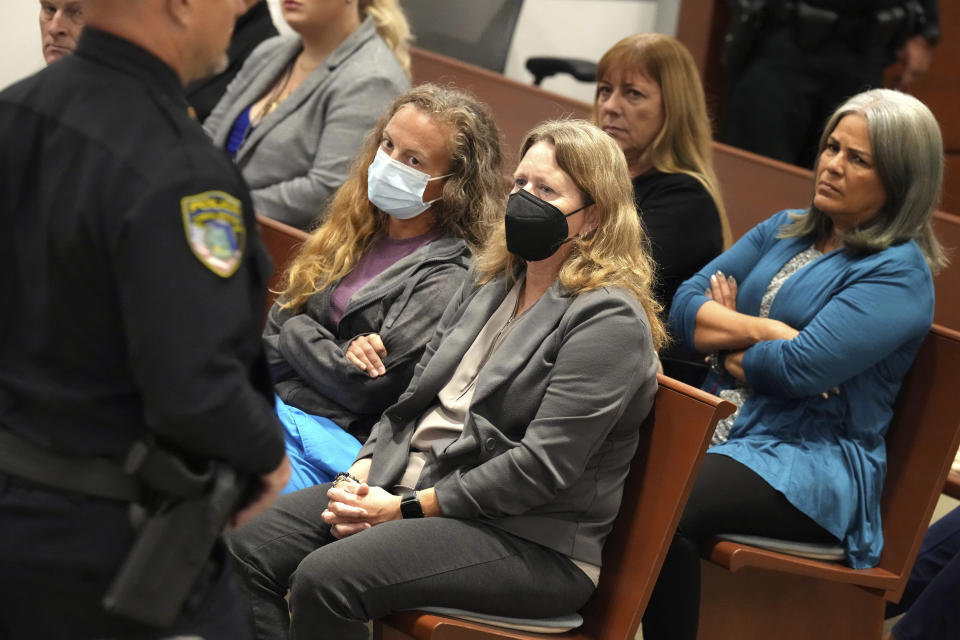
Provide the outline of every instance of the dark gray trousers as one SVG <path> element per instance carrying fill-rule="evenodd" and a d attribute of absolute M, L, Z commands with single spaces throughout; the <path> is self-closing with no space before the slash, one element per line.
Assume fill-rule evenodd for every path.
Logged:
<path fill-rule="evenodd" d="M 229 542 L 250 596 L 258 639 L 299 638 L 349 640 L 367 638 L 364 622 L 400 610 L 425 606 L 445 606 L 504 616 L 549 617 L 572 613 L 583 605 L 595 589 L 588 577 L 561 554 L 479 522 L 441 517 L 387 522 L 339 541 L 331 537 L 321 518 L 329 483 L 281 496 L 277 503 L 250 524 L 234 532 Z M 289 611 L 284 597 L 289 588 Z"/>

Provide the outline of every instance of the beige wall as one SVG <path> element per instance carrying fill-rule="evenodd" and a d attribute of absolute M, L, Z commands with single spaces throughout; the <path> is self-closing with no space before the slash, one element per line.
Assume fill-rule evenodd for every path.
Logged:
<path fill-rule="evenodd" d="M 39 0 L 0 0 L 0 87 L 5 87 L 15 81 L 41 68 L 44 63 L 41 50 L 39 24 Z"/>

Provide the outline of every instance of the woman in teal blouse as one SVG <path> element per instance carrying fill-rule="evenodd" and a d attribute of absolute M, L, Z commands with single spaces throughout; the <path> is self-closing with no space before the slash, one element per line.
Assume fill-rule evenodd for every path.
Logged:
<path fill-rule="evenodd" d="M 828 121 L 821 141 L 812 204 L 806 211 L 783 211 L 759 225 L 678 289 L 669 319 L 676 338 L 710 357 L 714 370 L 704 388 L 732 398 L 740 408 L 727 433 L 720 433 L 706 458 L 644 619 L 645 638 L 696 638 L 699 603 L 699 546 L 713 534 L 726 532 L 843 544 L 849 564 L 858 569 L 877 565 L 883 544 L 879 504 L 886 466 L 884 438 L 897 392 L 933 319 L 933 271 L 946 262 L 930 226 L 942 182 L 942 143 L 939 128 L 930 111 L 915 98 L 889 90 L 871 90 L 849 99 Z"/>

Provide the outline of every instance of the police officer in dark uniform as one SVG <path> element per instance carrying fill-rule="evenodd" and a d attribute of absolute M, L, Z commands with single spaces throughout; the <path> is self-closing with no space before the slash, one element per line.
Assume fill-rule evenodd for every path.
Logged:
<path fill-rule="evenodd" d="M 260 344 L 265 285 L 271 266 L 256 231 L 252 207 L 243 180 L 223 153 L 212 146 L 189 113 L 181 86 L 214 70 L 228 44 L 233 22 L 244 7 L 238 0 L 84 0 L 87 24 L 75 54 L 0 92 L 0 638 L 164 638 L 181 635 L 236 639 L 251 637 L 246 610 L 218 546 L 210 556 L 173 623 L 163 631 L 106 610 L 102 601 L 137 537 L 130 506 L 152 489 L 120 468 L 135 441 L 147 440 L 192 471 L 216 463 L 255 480 L 235 516 L 236 525 L 265 507 L 285 483 L 289 473 Z M 163 570 L 146 579 L 162 584 Z M 161 470 L 160 486 L 174 476 Z"/>
<path fill-rule="evenodd" d="M 905 67 L 896 87 L 905 91 L 928 68 L 933 47 L 939 39 L 938 0 L 731 0 L 732 16 L 724 58 L 729 83 L 721 134 L 723 142 L 783 161 L 811 168 L 823 123 L 844 99 L 869 88 L 882 86 L 884 68 L 899 57 Z"/>

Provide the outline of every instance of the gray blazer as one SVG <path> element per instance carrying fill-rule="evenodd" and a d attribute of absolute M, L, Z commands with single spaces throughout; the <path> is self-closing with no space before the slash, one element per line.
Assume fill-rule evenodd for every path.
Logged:
<path fill-rule="evenodd" d="M 331 300 L 336 284 L 312 296 L 302 311 L 294 314 L 275 303 L 269 313 L 264 335 L 264 345 L 276 393 L 284 402 L 311 414 L 328 418 L 363 442 L 382 413 L 406 388 L 428 341 L 447 304 L 461 286 L 470 264 L 470 252 L 464 240 L 443 236 L 398 261 L 368 282 L 351 297 L 339 323 L 335 325 L 329 319 Z M 346 349 L 357 336 L 379 333 L 388 352 L 383 361 L 388 374 L 373 379 L 345 358 Z"/>
<path fill-rule="evenodd" d="M 430 452 L 418 487 L 434 486 L 444 516 L 478 519 L 582 561 L 600 565 L 602 546 L 618 511 L 625 477 L 638 442 L 640 425 L 651 408 L 656 389 L 657 360 L 646 315 L 638 301 L 621 289 L 600 289 L 571 297 L 556 282 L 527 313 L 481 370 L 462 435 L 442 450 Z M 409 444 L 417 420 L 432 404 L 485 323 L 505 297 L 510 286 L 502 276 L 478 289 L 471 277 L 447 308 L 405 392 L 377 423 L 357 458 L 373 455 L 369 483 L 391 488 L 399 479 L 407 463 Z"/>
<path fill-rule="evenodd" d="M 368 17 L 293 93 L 251 130 L 237 152 L 236 162 L 249 186 L 256 212 L 303 229 L 311 227 L 321 213 L 327 200 L 345 180 L 365 134 L 373 127 L 388 105 L 400 94 L 409 88 L 409 82 L 394 54 L 376 32 L 372 20 Z M 301 41 L 295 34 L 268 39 L 254 50 L 203 125 L 217 146 L 224 147 L 237 117 L 269 90 L 301 50 Z"/>

